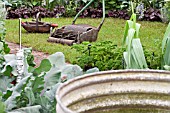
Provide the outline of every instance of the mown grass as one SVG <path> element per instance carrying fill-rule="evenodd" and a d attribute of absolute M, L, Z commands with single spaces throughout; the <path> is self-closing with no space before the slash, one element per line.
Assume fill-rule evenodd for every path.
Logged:
<path fill-rule="evenodd" d="M 36 50 L 44 52 L 51 54 L 59 51 L 64 53 L 66 58 L 67 62 L 69 62 L 76 58 L 80 54 L 70 47 L 66 45 L 64 45 L 46 42 L 50 34 L 27 33 L 22 27 L 22 45 L 24 46 L 31 47 Z M 157 22 L 152 22 L 140 21 L 141 26 L 140 33 L 140 38 L 142 43 L 145 47 L 150 49 L 154 49 L 156 51 L 161 49 L 157 47 L 159 43 L 160 44 L 167 26 L 168 25 L 163 23 Z M 110 18 L 106 18 L 105 22 L 99 34 L 97 41 L 102 41 L 109 40 L 120 46 L 121 46 L 124 30 L 124 28 L 126 20 Z M 14 19 L 15 20 L 6 20 L 6 26 L 5 26 L 7 30 L 6 41 L 12 42 L 14 43 L 18 43 L 18 20 Z M 72 23 L 73 18 L 44 18 L 46 19 L 42 19 L 42 21 L 57 23 L 60 27 L 64 25 L 67 25 Z M 75 22 L 78 23 L 89 24 L 93 26 L 98 26 L 101 20 L 101 19 L 82 18 L 84 19 L 79 19 Z M 24 19 L 21 21 L 31 21 L 31 19 Z"/>

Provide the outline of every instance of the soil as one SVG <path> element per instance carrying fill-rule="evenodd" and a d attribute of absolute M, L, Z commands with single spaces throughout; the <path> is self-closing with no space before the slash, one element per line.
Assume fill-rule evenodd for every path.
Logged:
<path fill-rule="evenodd" d="M 36 64 L 36 66 L 39 66 L 42 60 L 48 57 L 49 55 L 49 54 L 34 50 L 32 50 L 32 54 L 34 55 L 34 61 Z M 16 54 L 19 49 L 19 45 L 14 43 L 8 42 L 7 41 L 8 46 L 10 49 L 10 53 L 12 54 Z M 25 47 L 24 47 L 22 48 L 27 48 Z"/>

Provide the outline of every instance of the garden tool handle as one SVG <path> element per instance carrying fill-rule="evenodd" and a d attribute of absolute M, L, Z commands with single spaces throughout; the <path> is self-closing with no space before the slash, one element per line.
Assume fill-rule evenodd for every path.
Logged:
<path fill-rule="evenodd" d="M 39 25 L 39 21 L 41 21 L 40 12 L 38 12 L 36 16 L 36 29 L 37 33 L 39 30 L 39 26 L 37 25 Z"/>
<path fill-rule="evenodd" d="M 92 0 L 80 10 L 75 17 L 72 23 L 72 25 L 74 25 L 76 21 L 76 20 L 81 13 L 95 0 Z"/>
<path fill-rule="evenodd" d="M 102 20 L 100 24 L 97 29 L 98 29 L 99 32 L 104 22 L 105 18 L 105 0 L 102 0 L 102 5 L 103 15 Z"/>
<path fill-rule="evenodd" d="M 105 18 L 105 0 L 102 0 L 102 7 L 103 15 L 102 20 L 100 24 L 97 28 L 98 32 L 100 30 L 104 22 Z M 76 20 L 81 13 L 95 0 L 92 0 L 80 10 L 75 17 L 72 23 L 72 25 L 74 25 L 76 21 Z"/>

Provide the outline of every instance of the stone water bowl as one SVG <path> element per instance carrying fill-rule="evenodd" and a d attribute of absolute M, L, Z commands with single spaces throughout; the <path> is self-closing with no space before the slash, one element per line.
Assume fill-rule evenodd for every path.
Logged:
<path fill-rule="evenodd" d="M 166 71 L 154 70 L 117 70 L 115 71 L 109 71 L 99 72 L 78 77 L 74 78 L 59 86 L 56 96 L 57 102 L 56 110 L 57 108 L 57 113 L 149 113 L 170 113 L 170 72 Z"/>

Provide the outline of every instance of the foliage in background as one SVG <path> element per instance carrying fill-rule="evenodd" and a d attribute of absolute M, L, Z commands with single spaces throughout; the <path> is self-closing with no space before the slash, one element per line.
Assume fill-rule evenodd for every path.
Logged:
<path fill-rule="evenodd" d="M 65 6 L 64 5 L 65 9 L 65 14 L 64 12 L 63 16 L 68 17 L 72 17 L 76 15 L 77 14 L 76 10 L 78 6 L 78 2 L 73 0 L 69 0 Z"/>
<path fill-rule="evenodd" d="M 150 21 L 162 21 L 161 13 L 159 9 L 149 8 L 147 8 L 144 12 L 143 20 Z"/>
<path fill-rule="evenodd" d="M 105 0 L 106 6 L 106 10 L 108 10 L 117 9 L 115 10 L 122 9 L 120 10 L 125 9 L 126 9 L 130 6 L 129 5 L 130 0 Z"/>
<path fill-rule="evenodd" d="M 21 7 L 26 7 L 24 6 L 29 7 L 40 6 L 42 4 L 42 0 L 3 0 L 3 2 L 5 2 L 12 5 L 10 6 L 14 9 Z"/>
<path fill-rule="evenodd" d="M 46 17 L 58 17 L 62 15 L 63 16 L 67 17 L 71 17 L 76 15 L 76 9 L 78 5 L 78 3 L 73 1 L 64 1 L 64 3 L 60 1 L 51 0 L 47 0 L 44 6 L 41 0 L 41 2 L 39 1 L 34 1 L 33 3 L 31 2 L 33 4 L 34 2 L 34 5 L 32 5 L 30 3 L 30 1 L 24 2 L 20 0 L 16 0 L 15 2 L 20 2 L 18 3 L 14 3 L 20 6 L 16 7 L 12 7 L 12 9 L 8 11 L 7 19 L 8 18 L 28 18 L 35 17 L 35 15 L 39 12 L 41 12 L 43 18 Z M 13 2 L 15 1 L 12 1 L 12 6 L 14 6 Z M 28 2 L 29 5 L 25 4 Z M 19 5 L 20 3 L 21 1 L 21 5 Z"/>
<path fill-rule="evenodd" d="M 127 10 L 109 10 L 108 13 L 108 17 L 111 17 L 125 19 L 126 20 L 130 18 L 130 17 Z"/>
<path fill-rule="evenodd" d="M 77 64 L 85 70 L 95 67 L 99 68 L 100 71 L 115 69 L 123 69 L 122 60 L 122 54 L 125 49 L 117 46 L 110 41 L 104 41 L 102 42 L 98 42 L 90 44 L 89 42 L 84 42 L 81 44 L 77 45 L 73 45 L 73 48 L 80 52 L 81 54 L 81 56 L 78 56 L 76 60 L 71 63 Z"/>
<path fill-rule="evenodd" d="M 150 8 L 159 9 L 163 7 L 164 5 L 164 0 L 132 0 L 133 4 L 134 2 L 134 6 L 135 6 L 140 3 L 143 3 L 145 7 L 146 8 Z"/>
<path fill-rule="evenodd" d="M 165 0 L 165 4 L 164 7 L 161 8 L 161 11 L 162 21 L 167 23 L 168 22 L 170 21 L 170 1 L 169 0 Z"/>
<path fill-rule="evenodd" d="M 17 18 L 21 17 L 24 18 L 28 18 L 35 17 L 35 16 L 37 12 L 41 12 L 43 16 L 41 17 L 57 17 L 61 16 L 68 17 L 72 17 L 76 15 L 76 13 L 90 0 L 81 0 L 83 1 L 78 0 L 72 1 L 74 0 L 68 1 L 70 0 L 57 0 L 59 1 L 53 0 L 45 0 L 45 2 L 44 2 L 41 0 L 27 0 L 29 1 L 17 0 L 13 1 L 7 0 L 3 0 L 9 2 L 9 4 L 12 4 L 12 8 L 9 12 L 7 17 L 10 18 Z M 130 4 L 130 0 L 106 0 L 106 16 L 111 17 L 118 18 L 129 19 L 131 14 L 130 11 L 131 8 L 129 4 Z M 144 4 L 144 10 L 141 12 L 145 12 L 145 14 L 143 14 L 143 18 L 141 20 L 157 21 L 161 21 L 162 20 L 161 17 L 162 17 L 159 10 L 163 5 L 162 0 L 161 1 L 153 0 L 148 1 L 146 0 L 134 0 L 135 7 L 136 7 L 140 4 Z M 87 17 L 98 18 L 102 17 L 102 4 L 101 0 L 97 1 L 94 1 L 89 8 L 88 8 L 79 16 L 82 17 Z"/>
<path fill-rule="evenodd" d="M 8 11 L 8 13 L 7 18 L 11 19 L 18 18 L 35 18 L 36 15 L 39 11 L 41 14 L 41 16 L 42 18 L 47 17 L 55 17 L 55 18 L 65 13 L 65 9 L 64 7 L 56 6 L 52 11 L 48 10 L 45 8 L 38 6 L 37 7 L 31 8 L 22 7 L 17 9 L 12 9 Z"/>
<path fill-rule="evenodd" d="M 129 16 L 127 14 L 127 10 L 129 6 L 129 1 L 131 0 L 105 0 L 105 6 L 106 12 L 106 16 L 110 17 L 121 18 L 128 19 Z M 80 16 L 83 17 L 90 17 L 95 18 L 102 17 L 102 1 L 100 0 L 98 1 L 94 1 L 94 3 L 92 3 L 92 5 L 83 12 Z M 82 8 L 82 4 L 79 8 L 78 6 L 77 12 Z M 86 2 L 87 4 L 87 0 L 84 0 L 86 1 L 83 6 L 85 5 Z M 89 1 L 91 0 L 88 0 Z"/>
<path fill-rule="evenodd" d="M 161 13 L 160 10 L 164 5 L 164 0 L 131 0 L 133 1 L 133 5 L 135 9 L 134 9 L 136 14 L 137 14 L 139 20 L 154 21 L 162 21 L 161 17 Z M 129 6 L 129 11 L 132 10 L 131 6 L 130 8 Z"/>

